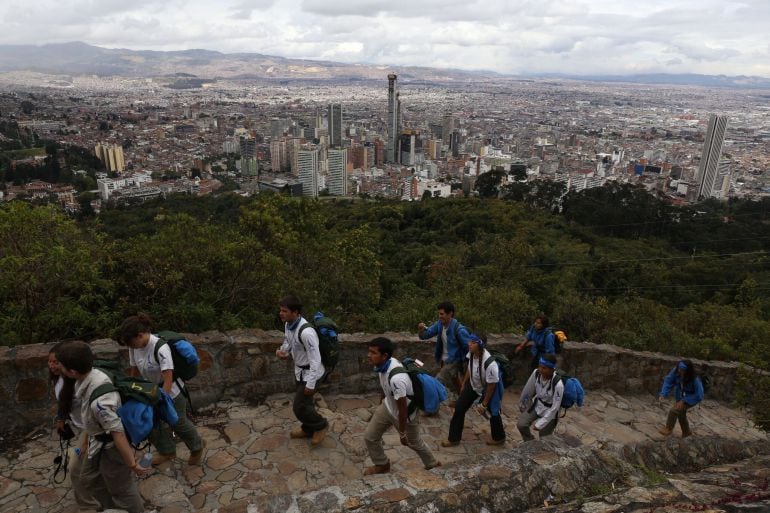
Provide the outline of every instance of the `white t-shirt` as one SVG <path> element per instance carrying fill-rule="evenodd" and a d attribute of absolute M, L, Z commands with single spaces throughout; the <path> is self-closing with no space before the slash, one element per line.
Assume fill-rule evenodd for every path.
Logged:
<path fill-rule="evenodd" d="M 441 329 L 442 351 L 442 356 L 441 358 L 443 362 L 447 362 L 449 357 L 448 354 L 448 350 L 447 333 L 449 328 L 443 325 Z"/>
<path fill-rule="evenodd" d="M 171 350 L 168 344 L 163 345 L 158 352 L 158 362 L 155 358 L 155 347 L 159 340 L 157 336 L 151 334 L 148 344 L 143 348 L 129 348 L 129 362 L 130 366 L 137 367 L 141 376 L 145 379 L 162 386 L 163 382 L 162 370 L 173 370 L 174 366 L 172 357 Z M 180 391 L 175 379 L 172 383 L 170 397 L 173 399 L 179 395 Z"/>
<path fill-rule="evenodd" d="M 391 357 L 391 362 L 386 372 L 382 373 L 378 373 L 380 382 L 384 395 L 384 403 L 389 413 L 394 419 L 398 420 L 398 409 L 397 400 L 403 397 L 407 397 L 407 409 L 411 401 L 407 396 L 413 395 L 414 393 L 411 381 L 407 373 L 401 373 L 395 374 L 389 381 L 388 377 L 392 369 L 403 366 L 396 358 Z"/>
<path fill-rule="evenodd" d="M 499 380 L 499 371 L 497 362 L 493 360 L 489 364 L 485 371 L 484 366 L 484 362 L 491 358 L 491 354 L 485 349 L 480 360 L 468 352 L 466 356 L 469 360 L 470 384 L 475 392 L 483 396 L 485 392 L 486 385 L 490 383 L 497 383 Z"/>

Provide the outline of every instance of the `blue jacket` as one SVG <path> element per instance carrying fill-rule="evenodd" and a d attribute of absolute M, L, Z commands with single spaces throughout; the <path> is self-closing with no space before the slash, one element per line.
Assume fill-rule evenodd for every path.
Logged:
<path fill-rule="evenodd" d="M 456 319 L 452 319 L 447 331 L 447 350 L 449 363 L 459 362 L 463 362 L 468 350 L 468 343 L 470 339 L 470 335 L 467 329 Z M 436 321 L 434 324 L 424 330 L 419 336 L 422 341 L 436 336 L 436 342 L 434 354 L 436 362 L 440 362 L 443 354 L 443 345 L 441 337 L 442 325 L 440 321 Z"/>
<path fill-rule="evenodd" d="M 555 354 L 555 338 L 553 333 L 548 327 L 538 331 L 532 326 L 527 332 L 525 336 L 525 340 L 531 340 L 533 344 L 530 349 L 533 356 L 537 356 L 547 354 Z"/>
<path fill-rule="evenodd" d="M 701 379 L 697 375 L 692 382 L 683 385 L 682 380 L 677 373 L 677 369 L 675 366 L 667 375 L 664 379 L 662 387 L 659 395 L 666 398 L 674 388 L 676 401 L 682 400 L 689 406 L 694 406 L 703 400 L 704 396 L 704 391 Z"/>

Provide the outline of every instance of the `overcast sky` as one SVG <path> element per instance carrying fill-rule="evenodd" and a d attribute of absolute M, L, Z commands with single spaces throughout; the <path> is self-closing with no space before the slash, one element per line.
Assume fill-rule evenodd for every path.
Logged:
<path fill-rule="evenodd" d="M 388 0 L 46 0 L 1 0 L 0 5 L 0 44 L 36 44 L 77 41 L 110 48 L 169 50 L 200 48 L 230 53 L 245 52 L 302 58 L 390 65 L 412 65 L 492 70 L 504 73 L 622 74 L 652 72 L 770 76 L 770 0 Z"/>

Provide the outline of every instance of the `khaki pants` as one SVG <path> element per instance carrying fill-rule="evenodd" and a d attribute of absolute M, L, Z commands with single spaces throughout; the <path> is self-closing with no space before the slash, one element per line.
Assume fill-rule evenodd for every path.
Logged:
<path fill-rule="evenodd" d="M 69 472 L 75 500 L 80 509 L 98 509 L 100 504 L 93 496 L 89 489 L 83 485 L 81 476 L 84 468 L 83 462 L 87 459 L 87 454 L 76 455 L 72 450 Z M 76 447 L 83 447 L 87 434 L 83 433 L 78 437 L 79 441 Z"/>
<path fill-rule="evenodd" d="M 202 450 L 202 442 L 195 426 L 189 419 L 187 415 L 187 399 L 181 392 L 172 400 L 179 419 L 177 424 L 172 427 L 162 421 L 159 423 L 159 427 L 153 430 L 149 436 L 149 440 L 156 449 L 158 453 L 166 455 L 176 453 L 176 447 L 172 439 L 172 430 L 183 441 L 191 452 Z"/>
<path fill-rule="evenodd" d="M 136 480 L 131 469 L 126 466 L 114 444 L 110 443 L 108 447 L 103 449 L 91 459 L 84 457 L 80 474 L 80 485 L 90 492 L 101 505 L 103 509 L 124 509 L 131 513 L 144 513 L 143 501 L 138 491 Z"/>
<path fill-rule="evenodd" d="M 677 420 L 679 421 L 683 437 L 690 436 L 691 432 L 687 416 L 687 411 L 690 407 L 685 403 L 684 407 L 680 409 L 673 407 L 669 410 L 666 426 L 669 430 L 673 430 Z"/>
<path fill-rule="evenodd" d="M 398 421 L 390 415 L 384 403 L 380 403 L 369 422 L 366 429 L 364 437 L 369 455 L 374 465 L 382 466 L 390 463 L 383 448 L 382 435 L 392 426 L 398 429 Z M 419 412 L 413 419 L 407 422 L 406 431 L 409 447 L 418 454 L 426 468 L 433 468 L 437 462 L 431 451 L 420 437 L 419 426 Z"/>

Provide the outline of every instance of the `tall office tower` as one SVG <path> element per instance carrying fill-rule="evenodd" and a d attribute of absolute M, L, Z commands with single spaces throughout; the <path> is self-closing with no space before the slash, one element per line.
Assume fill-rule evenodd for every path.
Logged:
<path fill-rule="evenodd" d="M 282 139 L 271 141 L 270 145 L 271 165 L 273 172 L 283 172 L 289 170 L 289 163 L 286 140 Z"/>
<path fill-rule="evenodd" d="M 717 197 L 721 190 L 722 182 L 719 178 L 719 163 L 722 151 L 728 119 L 727 116 L 723 116 L 712 114 L 710 118 L 696 181 L 698 185 L 696 199 L 697 200 L 704 198 Z"/>
<path fill-rule="evenodd" d="M 347 196 L 347 149 L 335 149 L 333 148 L 328 150 L 328 180 L 327 184 L 329 194 L 335 196 Z"/>
<path fill-rule="evenodd" d="M 377 138 L 374 142 L 375 149 L 374 154 L 375 155 L 374 160 L 374 166 L 379 167 L 383 165 L 385 156 L 385 143 L 381 139 Z"/>
<path fill-rule="evenodd" d="M 422 140 L 418 131 L 406 129 L 402 134 L 400 138 L 400 161 L 403 165 L 412 166 L 422 164 L 424 160 L 422 149 Z"/>
<path fill-rule="evenodd" d="M 385 161 L 388 163 L 398 163 L 398 140 L 400 133 L 400 102 L 398 97 L 397 86 L 396 82 L 397 78 L 397 74 L 389 74 L 388 77 L 389 84 L 388 89 L 388 106 L 387 129 L 388 130 L 386 148 Z"/>
<path fill-rule="evenodd" d="M 293 175 L 298 176 L 299 171 L 298 166 L 298 153 L 301 145 L 299 138 L 291 138 L 287 140 L 287 144 L 286 146 L 287 150 L 289 166 Z"/>
<path fill-rule="evenodd" d="M 452 155 L 455 158 L 459 157 L 460 151 L 459 147 L 460 145 L 460 135 L 458 131 L 453 131 L 450 136 L 450 143 L 449 145 L 451 149 Z"/>
<path fill-rule="evenodd" d="M 342 123 L 342 108 L 341 104 L 328 104 L 328 123 L 329 143 L 331 148 L 340 148 L 342 145 L 342 136 L 343 132 Z"/>
<path fill-rule="evenodd" d="M 308 148 L 299 149 L 297 162 L 298 166 L 298 176 L 302 186 L 302 196 L 317 197 L 319 191 L 318 176 L 320 156 L 320 152 L 319 148 Z"/>
<path fill-rule="evenodd" d="M 454 116 L 450 113 L 445 113 L 442 119 L 442 130 L 441 134 L 442 140 L 444 144 L 449 144 L 450 139 L 451 135 L 455 128 L 455 121 Z"/>
<path fill-rule="evenodd" d="M 239 142 L 240 144 L 240 153 L 243 158 L 251 159 L 256 157 L 256 140 L 251 138 L 241 137 Z"/>

